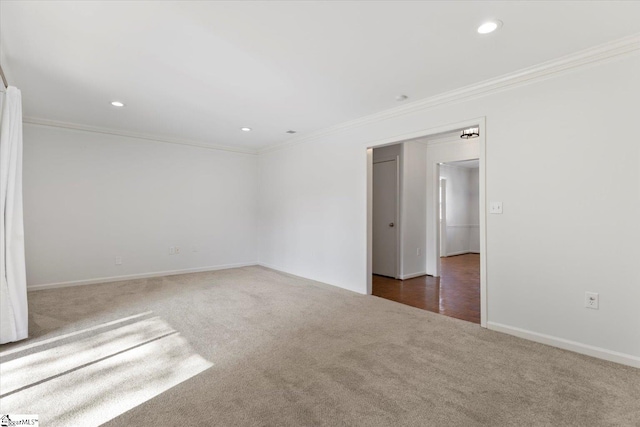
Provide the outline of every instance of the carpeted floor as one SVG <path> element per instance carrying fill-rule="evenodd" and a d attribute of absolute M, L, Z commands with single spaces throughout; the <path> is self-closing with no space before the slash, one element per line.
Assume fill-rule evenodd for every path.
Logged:
<path fill-rule="evenodd" d="M 256 266 L 237 269 L 33 292 L 29 293 L 31 340 L 0 347 L 0 412 L 7 413 L 39 414 L 41 425 L 78 425 L 201 426 L 442 426 L 640 426 L 640 371 L 487 330 L 469 323 L 372 296 L 364 296 Z"/>

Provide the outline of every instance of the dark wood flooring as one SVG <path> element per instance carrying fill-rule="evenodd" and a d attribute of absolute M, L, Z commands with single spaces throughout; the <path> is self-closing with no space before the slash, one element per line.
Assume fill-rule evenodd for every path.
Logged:
<path fill-rule="evenodd" d="M 402 281 L 387 277 L 373 275 L 373 295 L 423 309 L 479 324 L 480 320 L 480 254 L 465 254 L 456 256 L 441 258 L 442 273 L 440 278 L 429 276 L 423 276 Z"/>

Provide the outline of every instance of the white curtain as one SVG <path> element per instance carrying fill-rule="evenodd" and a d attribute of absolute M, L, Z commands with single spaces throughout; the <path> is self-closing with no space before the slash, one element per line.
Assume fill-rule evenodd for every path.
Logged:
<path fill-rule="evenodd" d="M 22 191 L 22 122 L 21 93 L 17 88 L 10 86 L 4 93 L 0 91 L 0 248 L 0 270 L 1 274 L 0 305 L 0 344 L 25 339 L 28 335 L 28 315 L 24 245 Z"/>

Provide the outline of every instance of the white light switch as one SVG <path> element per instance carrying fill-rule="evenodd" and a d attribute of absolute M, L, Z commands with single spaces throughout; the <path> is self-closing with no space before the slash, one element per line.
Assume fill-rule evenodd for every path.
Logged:
<path fill-rule="evenodd" d="M 503 209 L 502 202 L 490 202 L 490 213 L 493 214 L 501 214 L 503 213 Z"/>

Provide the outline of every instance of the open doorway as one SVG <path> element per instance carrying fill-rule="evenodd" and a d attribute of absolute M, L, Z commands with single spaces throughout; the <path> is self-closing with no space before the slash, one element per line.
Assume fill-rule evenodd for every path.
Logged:
<path fill-rule="evenodd" d="M 480 216 L 479 159 L 456 161 L 439 164 L 438 218 L 440 275 L 438 284 L 441 310 L 449 315 L 476 323 L 480 323 Z"/>
<path fill-rule="evenodd" d="M 369 149 L 368 190 L 368 221 L 369 239 L 368 284 L 369 294 L 486 326 L 486 256 L 481 249 L 485 246 L 484 135 L 484 120 L 401 140 L 391 145 L 383 145 Z M 380 246 L 394 249 L 387 257 L 386 267 L 381 269 Z M 461 138 L 462 132 L 469 126 L 476 126 L 476 135 L 470 138 Z M 460 199 L 463 194 L 467 197 L 461 206 Z"/>

